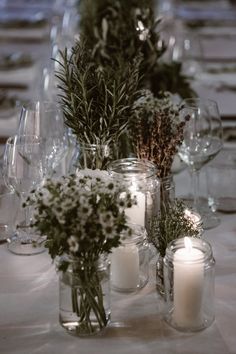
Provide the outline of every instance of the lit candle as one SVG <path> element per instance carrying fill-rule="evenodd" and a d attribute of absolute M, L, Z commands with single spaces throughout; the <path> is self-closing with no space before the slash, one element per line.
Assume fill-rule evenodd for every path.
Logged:
<path fill-rule="evenodd" d="M 187 328 L 195 327 L 202 323 L 202 300 L 203 292 L 204 270 L 204 265 L 203 263 L 204 259 L 203 252 L 197 248 L 193 248 L 190 238 L 186 237 L 184 238 L 185 248 L 182 248 L 176 251 L 174 255 L 174 306 L 173 319 L 177 326 Z"/>
<path fill-rule="evenodd" d="M 114 287 L 122 291 L 132 290 L 137 288 L 139 284 L 139 258 L 138 247 L 133 244 L 126 244 L 114 249 L 111 255 L 111 282 Z"/>

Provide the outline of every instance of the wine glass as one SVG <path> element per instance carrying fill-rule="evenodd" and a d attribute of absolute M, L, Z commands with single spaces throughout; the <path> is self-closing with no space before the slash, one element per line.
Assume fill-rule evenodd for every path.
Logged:
<path fill-rule="evenodd" d="M 182 63 L 182 73 L 187 76 L 194 77 L 202 73 L 203 69 L 202 59 L 203 57 L 203 49 L 199 37 L 190 32 L 178 31 L 178 28 L 175 34 L 172 34 L 169 39 L 168 50 L 171 61 Z"/>
<path fill-rule="evenodd" d="M 45 150 L 46 162 L 45 170 L 50 177 L 53 174 L 66 154 L 68 146 L 68 136 L 67 129 L 64 124 L 62 112 L 59 106 L 53 102 L 45 101 L 35 101 L 23 106 L 21 112 L 17 135 L 36 135 L 41 137 L 43 141 Z"/>
<path fill-rule="evenodd" d="M 3 176 L 6 184 L 10 189 L 15 191 L 16 194 L 20 199 L 22 203 L 30 192 L 35 188 L 36 188 L 42 183 L 44 176 L 44 147 L 40 137 L 33 135 L 18 135 L 11 137 L 7 140 L 4 153 L 3 166 Z M 12 239 L 7 248 L 12 252 L 19 255 L 30 255 L 42 253 L 45 249 L 43 243 L 43 239 L 39 236 L 35 234 L 30 226 L 30 208 L 26 206 L 25 210 L 24 221 L 18 226 L 16 238 Z"/>
<path fill-rule="evenodd" d="M 201 215 L 204 229 L 208 229 L 216 226 L 219 224 L 219 220 L 210 210 L 210 207 L 207 214 L 200 201 L 199 194 L 199 175 L 201 168 L 216 156 L 221 149 L 223 144 L 221 119 L 217 103 L 209 99 L 191 98 L 189 99 L 185 99 L 182 103 L 183 108 L 181 112 L 185 117 L 189 115 L 189 119 L 186 123 L 184 131 L 184 140 L 179 150 L 179 154 L 181 158 L 188 166 L 190 170 L 192 180 L 193 192 L 193 208 Z"/>

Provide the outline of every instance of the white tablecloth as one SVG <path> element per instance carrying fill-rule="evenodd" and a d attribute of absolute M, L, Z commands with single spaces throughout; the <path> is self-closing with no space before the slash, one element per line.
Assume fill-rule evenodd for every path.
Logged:
<path fill-rule="evenodd" d="M 236 221 L 235 214 L 221 215 L 221 224 L 215 229 L 205 232 L 205 238 L 211 243 L 216 261 L 215 294 L 215 321 L 211 327 L 201 332 L 190 334 L 181 333 L 169 327 L 162 319 L 163 300 L 156 294 L 154 272 L 151 265 L 150 281 L 147 286 L 138 293 L 129 295 L 112 292 L 112 318 L 111 323 L 103 334 L 92 338 L 78 338 L 70 335 L 59 325 L 58 316 L 58 277 L 47 253 L 34 256 L 17 256 L 10 253 L 4 245 L 0 246 L 0 257 L 1 261 L 0 274 L 0 354 L 62 354 L 66 353 L 93 354 L 140 354 L 207 354 L 236 354 L 236 332 L 235 328 L 236 314 Z M 176 177 L 177 186 L 184 183 L 185 177 L 185 171 Z"/>

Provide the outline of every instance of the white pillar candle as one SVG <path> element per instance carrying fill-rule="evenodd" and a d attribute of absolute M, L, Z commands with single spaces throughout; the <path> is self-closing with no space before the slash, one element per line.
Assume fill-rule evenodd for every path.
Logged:
<path fill-rule="evenodd" d="M 131 191 L 133 199 L 135 196 L 137 204 L 133 205 L 132 207 L 125 210 L 125 213 L 127 217 L 129 222 L 133 224 L 137 224 L 144 227 L 145 225 L 145 194 L 141 192 L 138 191 L 132 192 L 132 189 Z"/>
<path fill-rule="evenodd" d="M 191 240 L 187 237 L 185 237 L 185 248 L 182 248 L 176 251 L 174 255 L 174 304 L 173 321 L 180 327 L 188 328 L 199 326 L 202 320 L 202 301 L 203 291 L 204 273 L 203 252 L 200 250 L 192 247 Z"/>
<path fill-rule="evenodd" d="M 123 290 L 136 289 L 139 284 L 139 258 L 138 247 L 135 245 L 125 244 L 124 246 L 120 246 L 114 249 L 111 255 L 111 282 L 114 287 Z"/>

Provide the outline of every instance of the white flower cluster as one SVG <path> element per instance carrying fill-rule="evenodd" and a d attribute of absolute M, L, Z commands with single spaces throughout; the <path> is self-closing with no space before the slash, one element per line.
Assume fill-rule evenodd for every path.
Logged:
<path fill-rule="evenodd" d="M 140 94 L 138 99 L 134 102 L 133 107 L 136 116 L 139 117 L 144 116 L 151 122 L 153 121 L 153 117 L 155 112 L 162 112 L 167 109 L 169 110 L 172 109 L 177 109 L 177 106 L 174 104 L 170 93 L 166 92 L 163 98 L 156 98 L 151 91 L 147 89 L 142 89 L 144 90 L 140 90 Z"/>
<path fill-rule="evenodd" d="M 74 175 L 53 180 L 47 180 L 42 188 L 35 193 L 35 195 L 27 201 L 35 206 L 34 221 L 35 227 L 42 233 L 46 233 L 49 247 L 55 248 L 54 253 L 60 253 L 65 252 L 79 255 L 91 252 L 109 252 L 111 248 L 119 246 L 120 234 L 128 228 L 124 211 L 128 207 L 135 203 L 126 187 L 122 184 L 121 180 L 115 179 L 105 171 L 95 170 L 83 170 Z"/>

